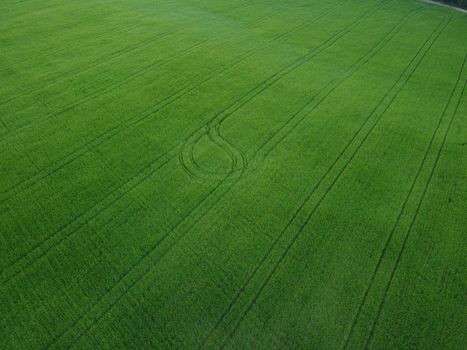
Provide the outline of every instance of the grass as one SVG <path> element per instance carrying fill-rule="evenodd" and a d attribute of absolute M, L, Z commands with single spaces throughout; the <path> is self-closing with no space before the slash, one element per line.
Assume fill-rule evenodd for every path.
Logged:
<path fill-rule="evenodd" d="M 0 262 L 0 349 L 142 349 L 153 348 L 212 349 L 302 348 L 315 349 L 463 349 L 466 343 L 465 256 L 466 203 L 465 148 L 467 105 L 467 18 L 463 13 L 413 0 L 244 1 L 210 0 L 64 1 L 4 0 L 0 8 Z"/>

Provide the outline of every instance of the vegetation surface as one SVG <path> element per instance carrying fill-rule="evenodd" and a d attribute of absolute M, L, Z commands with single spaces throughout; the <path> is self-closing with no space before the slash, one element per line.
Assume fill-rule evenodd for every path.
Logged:
<path fill-rule="evenodd" d="M 3 0 L 0 7 L 0 349 L 219 349 L 294 349 L 463 349 L 467 343 L 466 264 L 466 218 L 467 17 L 458 11 L 411 0 L 79 0 Z"/>

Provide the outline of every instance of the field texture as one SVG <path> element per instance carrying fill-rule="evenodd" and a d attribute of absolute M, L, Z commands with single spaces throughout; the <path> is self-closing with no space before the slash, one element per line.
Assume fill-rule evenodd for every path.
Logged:
<path fill-rule="evenodd" d="M 458 11 L 413 0 L 2 0 L 0 6 L 0 349 L 463 349 L 467 346 L 466 258 L 467 16 Z"/>

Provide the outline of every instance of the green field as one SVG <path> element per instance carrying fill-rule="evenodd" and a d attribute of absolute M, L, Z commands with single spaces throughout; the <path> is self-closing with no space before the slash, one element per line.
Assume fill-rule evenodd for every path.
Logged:
<path fill-rule="evenodd" d="M 2 0 L 0 10 L 0 349 L 465 349 L 467 345 L 467 175 L 467 15 L 459 11 L 414 0 Z"/>

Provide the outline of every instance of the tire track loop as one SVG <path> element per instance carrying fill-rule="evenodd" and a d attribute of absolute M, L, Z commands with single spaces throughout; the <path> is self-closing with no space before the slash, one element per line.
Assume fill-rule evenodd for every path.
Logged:
<path fill-rule="evenodd" d="M 422 205 L 425 198 L 432 179 L 440 158 L 455 116 L 457 114 L 458 108 L 466 90 L 467 80 L 465 80 L 462 91 L 457 102 L 455 109 L 449 121 L 448 127 L 444 133 L 443 138 L 427 180 L 424 185 L 422 194 L 417 204 L 416 209 L 409 226 L 404 236 L 404 240 L 400 249 L 395 263 L 391 272 L 389 280 L 384 290 L 383 297 L 381 301 L 375 318 L 372 324 L 370 332 L 365 345 L 365 349 L 368 349 L 374 337 L 376 327 L 380 318 L 382 310 L 384 307 L 388 293 L 392 285 L 395 275 L 400 263 L 402 256 L 403 255 L 415 223 L 417 219 Z"/>
<path fill-rule="evenodd" d="M 248 169 L 248 161 L 246 156 L 242 150 L 233 144 L 221 135 L 220 126 L 218 124 L 213 127 L 210 127 L 208 130 L 209 139 L 214 143 L 226 151 L 229 155 L 232 160 L 232 165 L 231 169 L 233 176 L 238 177 L 242 177 Z"/>
<path fill-rule="evenodd" d="M 188 175 L 195 179 L 200 179 L 204 180 L 217 181 L 221 180 L 229 171 L 232 173 L 232 177 L 237 177 L 242 175 L 236 171 L 237 167 L 237 160 L 234 153 L 229 150 L 228 154 L 231 162 L 230 166 L 230 170 L 225 172 L 218 172 L 203 168 L 196 160 L 194 154 L 195 143 L 191 143 L 191 148 L 188 155 L 184 155 L 181 151 L 179 154 L 179 162 L 182 167 Z M 190 160 L 192 168 L 185 166 L 186 160 L 181 158 L 186 156 L 190 157 Z M 206 135 L 202 134 L 195 139 L 199 141 Z M 225 148 L 214 143 L 220 149 L 225 152 Z M 193 169 L 194 168 L 196 172 L 194 174 Z"/>
<path fill-rule="evenodd" d="M 206 135 L 227 153 L 230 157 L 234 156 L 235 159 L 231 158 L 233 164 L 243 164 L 243 168 L 237 170 L 242 174 L 247 166 L 243 161 L 247 161 L 245 155 L 228 141 L 221 135 L 220 128 L 223 122 L 246 104 L 254 99 L 278 81 L 305 64 L 326 49 L 330 47 L 337 41 L 347 34 L 356 26 L 366 18 L 390 1 L 381 1 L 380 5 L 374 8 L 360 17 L 349 26 L 337 33 L 333 35 L 323 43 L 319 45 L 303 56 L 297 59 L 291 64 L 284 67 L 263 81 L 240 100 L 236 101 L 225 110 L 213 117 L 208 123 L 205 131 L 202 130 L 186 141 L 183 147 L 179 158 L 182 166 L 186 170 L 188 170 L 190 175 L 194 177 L 203 177 L 203 173 L 199 173 L 197 168 L 191 161 L 194 157 L 191 152 L 202 137 Z"/>
<path fill-rule="evenodd" d="M 143 40 L 133 45 L 121 48 L 105 56 L 99 58 L 93 61 L 87 66 L 83 68 L 81 66 L 71 71 L 65 72 L 44 81 L 44 84 L 31 90 L 23 91 L 15 95 L 11 96 L 7 99 L 0 102 L 0 106 L 29 94 L 36 92 L 62 81 L 69 79 L 94 68 L 131 52 L 136 51 L 161 39 L 169 35 L 176 34 L 186 30 L 184 29 L 174 29 Z M 247 2 L 236 7 L 240 8 L 250 3 Z M 246 27 L 249 27 L 256 24 L 255 21 Z M 20 112 L 28 108 L 29 106 L 28 106 L 18 111 Z M 125 29 L 119 31 L 117 32 L 126 31 L 126 27 Z M 132 29 L 140 25 L 135 25 Z M 114 36 L 115 32 L 110 33 Z M 286 10 L 285 7 L 280 10 Z M 266 19 L 270 17 L 268 14 Z M 212 41 L 214 38 L 208 40 Z"/>
<path fill-rule="evenodd" d="M 197 163 L 194 156 L 194 149 L 202 138 L 206 137 L 215 145 L 226 153 L 231 160 L 231 170 L 234 177 L 242 177 L 248 168 L 248 161 L 246 156 L 242 150 L 238 148 L 221 135 L 220 125 L 213 121 L 206 125 L 206 133 L 197 139 L 196 143 L 192 143 L 188 149 L 190 152 L 189 158 L 191 162 L 190 167 L 185 168 L 193 177 L 204 179 L 211 179 L 213 180 L 221 178 L 223 172 L 211 172 L 208 170 L 201 168 Z M 247 100 L 240 108 L 249 102 Z M 233 114 L 234 110 L 229 116 Z"/>
<path fill-rule="evenodd" d="M 104 140 L 108 140 L 119 132 L 142 121 L 148 117 L 148 113 L 154 113 L 171 103 L 186 95 L 204 83 L 210 80 L 220 74 L 230 69 L 244 60 L 261 50 L 271 46 L 273 42 L 278 40 L 301 29 L 305 25 L 310 23 L 308 21 L 283 34 L 273 39 L 267 47 L 258 48 L 241 55 L 228 67 L 226 67 L 216 72 L 193 86 L 189 84 L 185 85 L 184 87 L 160 102 L 156 105 L 157 109 L 148 109 L 142 113 L 142 118 L 137 118 L 141 115 L 139 114 L 130 119 L 103 133 L 89 143 L 95 147 L 103 143 L 102 142 L 98 142 L 102 137 L 110 134 L 111 135 Z M 48 168 L 43 168 L 41 174 L 37 174 L 30 178 L 21 182 L 6 190 L 2 194 L 4 198 L 0 201 L 0 205 L 9 199 L 7 194 L 13 190 L 15 190 L 22 185 L 27 184 L 17 192 L 19 192 L 31 186 L 43 178 L 61 169 L 66 164 L 60 163 L 64 161 L 68 163 L 77 158 L 67 159 L 71 156 L 73 156 L 84 147 L 80 147 L 57 161 L 59 167 L 47 172 Z"/>
<path fill-rule="evenodd" d="M 123 292 L 115 301 L 111 303 L 109 307 L 105 309 L 104 313 L 100 313 L 97 319 L 92 322 L 82 333 L 80 333 L 77 340 L 80 338 L 102 318 L 103 318 L 112 307 L 127 293 L 129 289 L 137 283 L 150 270 L 151 265 L 144 270 L 145 272 L 137 278 L 135 282 L 128 287 Z M 196 204 L 194 208 L 190 210 L 188 214 L 184 215 L 181 223 L 192 214 L 194 210 L 198 208 L 206 199 L 224 183 L 225 180 L 220 182 L 214 189 L 205 196 Z M 159 240 L 155 247 L 146 253 L 142 258 L 143 259 L 153 253 L 156 248 L 162 241 L 171 236 L 173 232 L 180 224 L 179 222 L 173 229 L 166 233 L 164 237 Z M 236 181 L 232 182 L 227 188 L 224 193 L 219 196 L 215 197 L 214 203 L 208 207 L 205 213 L 207 213 L 223 196 L 226 193 L 233 187 L 233 185 L 239 181 L 238 177 Z M 193 224 L 186 230 L 184 232 L 176 241 L 179 241 L 183 236 L 187 232 L 199 221 L 195 220 Z M 141 264 L 141 262 L 137 262 L 133 264 L 128 273 L 129 274 L 136 268 Z M 175 242 L 165 251 L 168 252 L 171 248 L 176 242 Z M 115 288 L 115 285 L 108 290 L 110 291 Z M 102 296 L 101 300 L 103 299 L 108 292 Z M 94 304 L 96 305 L 101 301 L 99 301 Z M 83 316 L 88 312 L 87 310 L 83 315 Z M 56 341 L 55 339 L 52 344 L 53 345 Z M 80 318 L 76 322 L 80 322 Z M 63 337 L 60 334 L 59 338 Z M 125 277 L 122 277 L 121 281 Z M 91 306 L 91 310 L 92 308 L 95 306 Z M 71 327 L 75 327 L 74 325 Z"/>
<path fill-rule="evenodd" d="M 0 275 L 4 275 L 6 271 L 19 263 L 31 253 L 38 249 L 38 248 L 74 223 L 82 218 L 93 209 L 94 209 L 116 194 L 119 190 L 138 177 L 142 175 L 145 180 L 144 174 L 148 167 L 150 167 L 154 164 L 157 164 L 158 161 L 177 149 L 178 144 L 170 149 L 161 156 L 159 156 L 143 169 L 120 186 L 113 190 L 93 207 L 79 214 L 70 221 L 66 223 L 44 240 L 40 241 L 28 252 L 22 255 L 12 263 L 3 268 Z M 96 145 L 84 144 L 84 154 L 92 152 L 94 148 L 101 144 L 102 142 Z M 20 270 L 5 279 L 2 279 L 3 283 L 8 283 L 10 279 L 18 275 L 23 269 Z M 74 157 L 58 168 L 55 172 L 74 161 L 78 157 Z M 112 205 L 113 201 L 108 205 L 104 205 L 104 209 L 98 211 L 99 214 Z M 40 253 L 34 260 L 34 261 L 45 255 Z M 92 215 L 89 221 L 91 221 L 97 217 L 96 215 Z M 73 229 L 70 235 L 65 236 L 68 237 L 79 229 Z M 1 199 L 0 204 L 2 204 L 7 200 Z M 53 173 L 49 172 L 45 177 L 49 176 Z M 56 244 L 63 242 L 60 239 Z M 171 158 L 172 160 L 175 156 L 175 153 Z M 124 190 L 124 194 L 129 193 Z M 119 195 L 117 199 L 122 198 Z M 80 229 L 83 225 L 79 225 Z M 141 182 L 137 182 L 138 185 Z M 160 168 L 156 168 L 156 170 Z"/>
<path fill-rule="evenodd" d="M 409 203 L 412 194 L 415 188 L 434 143 L 439 130 L 456 91 L 459 83 L 466 63 L 464 58 L 457 79 L 436 127 L 433 132 L 430 140 L 416 174 L 412 182 L 408 192 L 404 200 L 395 222 L 386 240 L 378 260 L 376 264 L 366 288 L 362 299 L 357 309 L 357 311 L 352 321 L 350 329 L 344 341 L 343 349 L 348 349 L 352 335 L 353 335 L 355 328 L 367 299 L 376 277 L 378 273 L 391 241 L 398 226 Z"/>
<path fill-rule="evenodd" d="M 324 87 L 321 91 L 316 94 L 310 99 L 280 128 L 259 147 L 252 157 L 253 159 L 273 140 L 275 136 L 301 113 L 310 103 L 314 101 L 316 96 L 323 94 L 323 97 L 296 123 L 275 143 L 271 147 L 267 149 L 267 155 L 261 158 L 264 160 L 271 151 L 281 143 L 302 120 L 319 106 L 323 100 L 327 97 L 339 86 L 373 58 L 403 27 L 410 17 L 423 8 L 418 8 L 411 11 L 381 40 L 367 53 L 355 62 L 344 74 L 343 78 L 339 78 L 335 79 Z M 272 246 L 255 267 L 252 272 L 242 285 L 234 297 L 215 324 L 214 326 L 204 339 L 199 348 L 200 349 L 204 348 L 207 342 L 218 328 L 223 321 L 260 268 L 265 262 L 271 253 L 274 246 L 281 237 L 275 240 Z M 295 217 L 303 210 L 305 201 L 290 222 L 294 221 Z M 319 182 L 316 188 L 321 183 Z"/>
<path fill-rule="evenodd" d="M 203 138 L 207 136 L 212 143 L 226 153 L 230 159 L 230 171 L 233 177 L 242 177 L 246 170 L 248 163 L 247 159 L 244 153 L 227 140 L 222 137 L 220 141 L 214 138 L 209 133 L 209 128 L 206 126 L 185 143 L 179 154 L 179 162 L 180 164 L 187 174 L 196 179 L 216 181 L 220 180 L 225 174 L 225 172 L 218 172 L 207 169 L 205 169 L 199 165 L 194 156 L 194 149 Z"/>
<path fill-rule="evenodd" d="M 95 204 L 89 208 L 83 211 L 61 226 L 46 237 L 38 241 L 33 247 L 5 266 L 0 272 L 0 285 L 8 283 L 12 279 L 17 276 L 33 263 L 47 254 L 53 247 L 57 246 L 73 235 L 82 227 L 86 225 L 115 202 L 128 192 L 124 188 L 129 185 L 132 181 L 136 181 L 138 185 L 161 167 L 158 167 L 160 161 L 167 157 L 174 160 L 178 154 L 174 151 L 178 150 L 179 145 L 177 144 L 161 155 L 159 155 L 154 159 L 138 173 L 132 176 L 126 181 L 111 191 Z M 205 127 L 205 124 L 188 135 L 188 139 Z M 70 163 L 79 156 L 76 156 L 60 166 L 61 168 Z M 57 238 L 61 233 L 70 228 L 70 232 L 61 237 Z M 93 149 L 98 146 L 88 144 L 86 149 Z M 19 265 L 23 265 L 16 271 L 7 272 L 13 269 Z M 156 169 L 150 172 L 149 176 L 145 176 L 146 172 L 152 168 Z M 197 87 L 193 87 L 183 93 L 186 94 Z M 97 208 L 98 211 L 96 215 L 91 212 Z M 118 194 L 123 188 L 123 195 Z M 41 248 L 48 243 L 49 247 Z M 91 216 L 86 221 L 85 216 Z M 48 173 L 45 177 L 49 176 L 53 173 Z M 4 199 L 0 204 L 4 204 L 5 200 Z M 101 205 L 104 209 L 98 209 Z M 112 198 L 117 195 L 117 199 Z M 72 225 L 77 225 L 76 229 Z M 43 252 L 39 251 L 44 248 Z M 134 188 L 130 185 L 130 189 Z M 84 220 L 83 224 L 80 220 Z M 140 181 L 140 176 L 143 180 Z"/>
<path fill-rule="evenodd" d="M 44 167 L 32 176 L 15 184 L 1 193 L 3 198 L 0 201 L 0 205 L 4 203 L 44 179 L 50 176 L 87 153 L 87 151 L 94 149 L 121 132 L 142 122 L 153 114 L 158 112 L 172 103 L 196 90 L 199 86 L 231 68 L 251 56 L 259 50 L 256 49 L 251 52 L 241 55 L 233 62 L 231 66 L 222 69 L 208 76 L 203 80 L 194 85 L 188 83 L 171 95 L 162 100 L 155 105 L 105 131 L 86 144 L 80 146 L 71 152 L 57 160 L 53 169 L 49 169 L 49 166 Z M 256 24 L 266 20 L 275 15 L 275 14 L 262 17 Z M 85 97 L 89 100 L 93 99 L 93 95 L 88 93 Z M 201 73 L 198 77 L 202 77 Z"/>
<path fill-rule="evenodd" d="M 287 223 L 266 254 L 260 262 L 260 266 L 255 268 L 254 273 L 247 281 L 238 296 L 233 302 L 234 305 L 250 282 L 260 270 L 262 266 L 271 255 L 276 245 L 280 243 L 281 239 L 292 225 L 295 221 L 299 220 L 302 213 L 318 188 L 339 162 L 349 148 L 371 118 L 383 104 L 392 91 L 395 90 L 394 96 L 390 97 L 389 101 L 368 131 L 365 135 L 339 171 L 323 194 L 317 201 L 302 223 L 298 224 L 298 229 L 287 246 L 284 251 L 279 257 L 253 297 L 243 310 L 227 336 L 222 343 L 220 348 L 223 349 L 229 342 L 246 316 L 250 311 L 286 256 L 297 240 L 321 204 L 337 182 L 383 116 L 415 71 L 420 63 L 449 22 L 450 18 L 447 21 L 443 20 L 435 29 L 404 70 L 396 82 L 387 92 L 354 135 L 350 141 L 344 148 L 328 170 L 321 176 L 318 182 L 308 194 L 292 217 Z M 411 66 L 415 62 L 413 69 L 410 71 Z M 402 78 L 407 75 L 405 82 Z M 402 81 L 401 86 L 396 86 Z M 422 51 L 426 46 L 426 51 Z"/>
<path fill-rule="evenodd" d="M 158 255 L 157 260 L 148 265 L 138 277 L 137 275 L 133 282 L 127 284 L 127 287 L 123 282 L 123 291 L 112 301 L 100 311 L 96 317 L 90 320 L 88 325 L 85 325 L 86 321 L 84 318 L 90 311 L 98 306 L 104 299 L 110 293 L 117 288 L 119 283 L 128 276 L 140 265 L 142 265 L 144 259 L 148 257 L 155 252 L 156 248 L 167 238 L 172 235 L 176 228 L 186 219 L 213 193 L 234 173 L 230 171 L 230 174 L 222 181 L 217 184 L 212 191 L 211 191 L 198 202 L 192 210 L 183 217 L 182 221 L 175 226 L 147 252 L 145 254 L 140 260 L 133 264 L 124 276 L 102 296 L 87 310 L 80 317 L 72 326 L 67 329 L 56 339 L 52 343 L 52 345 L 56 344 L 64 335 L 74 328 L 80 323 L 84 323 L 83 330 L 79 333 L 74 341 L 70 342 L 70 346 L 66 346 L 67 349 L 74 345 L 94 327 L 99 321 L 103 319 L 120 300 L 146 275 L 167 252 L 171 250 L 174 245 L 207 213 L 235 184 L 239 182 L 240 178 L 236 178 L 228 187 L 226 191 L 215 198 L 214 203 L 196 220 L 173 242 L 163 254 Z M 63 348 L 63 346 L 58 346 L 59 348 Z M 370 11 L 369 14 L 375 11 Z"/>
<path fill-rule="evenodd" d="M 136 280 L 135 284 L 137 282 Z"/>
<path fill-rule="evenodd" d="M 5 270 L 17 264 L 17 262 L 13 262 L 15 263 L 10 264 L 2 270 L 2 274 L 4 274 Z M 59 229 L 59 232 L 60 232 L 65 228 L 69 226 L 69 222 Z M 33 250 L 37 249 L 37 248 L 44 243 L 40 242 L 39 243 L 39 244 L 34 246 Z M 26 253 L 21 256 L 19 260 L 23 259 L 29 253 Z M 359 21 L 364 20 L 362 19 L 367 16 L 371 13 L 370 12 L 369 13 L 363 16 Z M 354 22 L 349 28 L 353 28 L 356 24 L 356 22 Z M 255 97 L 248 96 L 247 101 L 251 100 L 251 99 Z M 10 276 L 4 283 L 8 282 L 12 278 Z M 52 236 L 54 236 L 59 233 L 57 231 L 56 230 Z M 19 274 L 22 270 L 13 275 L 13 277 Z M 346 29 L 342 32 L 348 32 L 349 30 L 350 29 Z M 45 239 L 45 241 L 49 241 L 50 235 L 49 238 Z M 197 130 L 196 129 L 195 133 L 201 129 L 203 128 L 201 128 Z M 172 152 L 173 148 L 168 152 L 166 153 Z M 239 108 L 242 106 L 235 106 Z M 85 214 L 78 216 L 80 217 L 84 215 Z M 113 195 L 114 191 L 112 191 Z M 107 195 L 106 200 L 108 197 Z M 71 221 L 74 222 L 75 220 Z M 33 259 L 36 260 L 38 259 Z"/>

